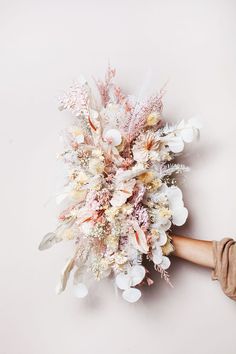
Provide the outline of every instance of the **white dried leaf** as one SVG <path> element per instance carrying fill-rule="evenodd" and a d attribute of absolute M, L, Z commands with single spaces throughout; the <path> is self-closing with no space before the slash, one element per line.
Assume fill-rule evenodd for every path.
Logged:
<path fill-rule="evenodd" d="M 66 192 L 67 193 L 62 193 L 58 195 L 57 195 L 56 199 L 56 203 L 59 205 L 60 204 L 68 197 L 68 193 Z"/>
<path fill-rule="evenodd" d="M 56 289 L 56 293 L 59 294 L 63 291 L 65 290 L 70 274 L 70 273 L 73 268 L 75 264 L 75 257 L 71 257 L 66 263 L 62 271 L 60 281 Z"/>
<path fill-rule="evenodd" d="M 143 169 L 144 168 L 135 170 L 122 171 L 122 173 L 117 174 L 115 178 L 115 182 L 118 183 L 123 181 L 127 181 L 140 175 L 148 171 L 147 169 Z"/>
<path fill-rule="evenodd" d="M 66 221 L 61 224 L 56 228 L 55 232 L 50 232 L 45 235 L 39 245 L 38 249 L 41 250 L 49 249 L 50 248 L 55 244 L 63 240 L 63 232 L 64 232 L 66 228 L 68 228 L 73 225 L 75 221 L 75 217 L 71 217 L 73 218 L 70 218 Z"/>
<path fill-rule="evenodd" d="M 38 249 L 42 251 L 50 248 L 55 244 L 61 241 L 62 239 L 58 237 L 57 233 L 53 232 L 50 232 L 45 235 L 39 245 Z"/>

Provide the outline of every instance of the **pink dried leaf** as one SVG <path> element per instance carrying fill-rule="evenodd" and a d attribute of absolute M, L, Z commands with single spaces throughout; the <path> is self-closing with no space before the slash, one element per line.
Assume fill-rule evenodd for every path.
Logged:
<path fill-rule="evenodd" d="M 137 102 L 131 110 L 130 114 L 123 126 L 122 129 L 125 133 L 128 141 L 131 142 L 133 141 L 144 127 L 145 126 L 148 115 L 154 111 L 157 112 L 161 112 L 163 107 L 162 100 L 162 91 L 160 94 L 152 96 L 149 98 L 141 102 Z"/>

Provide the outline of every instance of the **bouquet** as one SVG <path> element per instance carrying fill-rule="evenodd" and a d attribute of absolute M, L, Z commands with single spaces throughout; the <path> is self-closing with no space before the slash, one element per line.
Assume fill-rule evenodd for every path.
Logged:
<path fill-rule="evenodd" d="M 66 287 L 70 274 L 73 273 L 74 292 L 78 298 L 86 297 L 91 279 L 99 280 L 109 276 L 113 280 L 116 287 L 122 291 L 122 297 L 129 302 L 136 302 L 141 296 L 141 286 L 145 284 L 150 286 L 154 282 L 145 266 L 147 260 L 153 263 L 154 268 L 167 283 L 172 286 L 168 272 L 171 263 L 169 256 L 174 249 L 171 241 L 170 230 L 172 225 L 182 226 L 188 217 L 188 211 L 184 205 L 181 189 L 177 185 L 176 175 L 188 170 L 187 166 L 175 162 L 175 158 L 183 151 L 185 143 L 190 143 L 199 133 L 200 126 L 195 118 L 186 122 L 182 120 L 176 124 L 171 125 L 163 122 L 162 115 L 164 89 L 157 94 L 139 99 L 131 95 L 127 95 L 114 83 L 115 70 L 109 66 L 104 79 L 96 81 L 97 93 L 92 93 L 87 81 L 82 80 L 73 84 L 60 100 L 59 109 L 71 111 L 73 121 L 65 133 L 65 149 L 60 156 L 67 166 L 67 181 L 62 193 L 57 199 L 63 206 L 58 218 L 58 225 L 55 231 L 47 234 L 39 245 L 40 250 L 47 249 L 59 242 L 70 240 L 74 242 L 74 252 L 63 268 L 57 292 L 61 293 Z"/>

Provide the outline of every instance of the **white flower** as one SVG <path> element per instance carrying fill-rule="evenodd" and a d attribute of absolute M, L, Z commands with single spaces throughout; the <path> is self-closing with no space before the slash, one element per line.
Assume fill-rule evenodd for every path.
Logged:
<path fill-rule="evenodd" d="M 168 203 L 170 212 L 171 210 L 172 223 L 177 226 L 180 226 L 184 224 L 188 216 L 188 210 L 184 206 L 182 191 L 176 186 L 169 187 L 165 184 L 163 184 L 157 193 L 155 193 L 151 196 L 151 200 L 157 203 Z M 169 229 L 170 225 L 168 213 L 162 213 L 163 208 L 159 208 L 161 209 L 156 209 L 156 218 L 155 223 L 158 230 L 160 226 L 164 226 L 163 229 L 165 231 Z"/>
<path fill-rule="evenodd" d="M 194 119 L 190 119 L 186 124 L 184 120 L 183 120 L 179 123 L 175 129 L 170 129 L 170 132 L 164 137 L 162 139 L 168 146 L 170 150 L 174 153 L 178 153 L 184 150 L 184 143 L 189 143 L 193 141 L 195 135 L 197 135 L 201 126 L 197 119 L 192 118 Z"/>
<path fill-rule="evenodd" d="M 185 222 L 188 216 L 188 210 L 184 206 L 182 194 L 182 191 L 176 186 L 171 186 L 173 187 L 168 187 L 167 191 L 166 189 L 166 194 L 168 198 L 169 204 L 169 208 L 171 209 L 172 215 L 172 221 L 174 225 L 179 226 L 183 225 Z"/>
<path fill-rule="evenodd" d="M 144 267 L 140 265 L 135 265 L 128 268 L 128 269 L 127 275 L 126 273 L 119 273 L 116 277 L 116 284 L 119 289 L 124 290 L 122 295 L 125 300 L 129 302 L 134 302 L 138 301 L 141 296 L 141 291 L 133 287 L 141 283 L 145 276 L 146 271 Z"/>

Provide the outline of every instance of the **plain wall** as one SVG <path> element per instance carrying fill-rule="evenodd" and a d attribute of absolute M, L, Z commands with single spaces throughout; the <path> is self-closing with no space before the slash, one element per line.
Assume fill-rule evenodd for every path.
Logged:
<path fill-rule="evenodd" d="M 1 165 L 1 232 L 0 255 L 1 284 L 0 299 L 0 354 L 90 354 L 107 353 L 154 354 L 158 353 L 173 354 L 234 354 L 236 345 L 236 304 L 224 295 L 218 282 L 211 280 L 211 271 L 173 258 L 170 273 L 174 288 L 172 289 L 155 273 L 155 287 L 146 290 L 141 301 L 133 305 L 124 302 L 115 292 L 111 281 L 95 285 L 92 294 L 84 300 L 75 299 L 70 290 L 57 297 L 54 290 L 66 258 L 70 255 L 72 245 L 60 245 L 41 254 L 36 248 L 44 234 L 56 226 L 56 208 L 53 198 L 61 183 L 62 166 L 56 161 L 56 154 L 61 151 L 59 136 L 61 130 L 67 123 L 68 115 L 57 110 L 57 97 L 80 75 L 102 77 L 109 60 L 117 70 L 117 80 L 128 93 L 137 92 L 149 74 L 149 89 L 155 91 L 169 80 L 164 101 L 164 117 L 170 122 L 200 114 L 203 124 L 200 141 L 188 146 L 182 160 L 188 163 L 191 169 L 182 182 L 185 201 L 190 213 L 189 223 L 175 232 L 202 239 L 219 240 L 225 236 L 235 236 L 235 198 L 236 106 L 235 102 L 236 70 L 236 3 L 232 0 L 184 0 L 176 1 L 164 0 L 74 1 L 70 0 L 6 1 L 0 0 L 0 98 L 1 136 L 0 143 Z"/>

